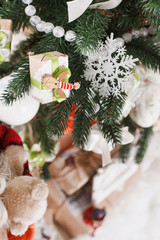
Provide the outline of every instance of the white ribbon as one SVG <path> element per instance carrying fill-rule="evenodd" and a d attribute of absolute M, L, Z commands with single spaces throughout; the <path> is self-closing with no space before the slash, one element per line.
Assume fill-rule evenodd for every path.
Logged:
<path fill-rule="evenodd" d="M 68 15 L 69 21 L 67 22 L 71 22 L 75 20 L 81 16 L 90 5 L 90 9 L 91 8 L 108 9 L 112 9 L 118 6 L 122 1 L 123 0 L 111 0 L 98 3 L 92 4 L 91 6 L 90 4 L 94 1 L 92 0 L 72 0 L 74 1 L 67 2 L 68 8 Z"/>
<path fill-rule="evenodd" d="M 88 143 L 85 145 L 84 149 L 88 151 L 92 151 L 98 154 L 102 154 L 102 167 L 106 166 L 107 164 L 111 163 L 111 159 L 109 146 L 106 139 L 105 139 L 100 131 L 95 129 L 93 129 L 92 128 L 91 133 Z"/>
<path fill-rule="evenodd" d="M 8 57 L 10 53 L 10 51 L 11 50 L 7 49 L 4 48 L 8 40 L 7 37 L 4 37 L 0 42 L 0 55 L 2 55 L 4 57 Z"/>
<path fill-rule="evenodd" d="M 4 57 L 8 57 L 10 54 L 10 50 L 8 49 L 1 49 L 0 47 L 0 55 L 2 55 Z"/>
<path fill-rule="evenodd" d="M 88 151 L 92 151 L 98 154 L 102 154 L 102 167 L 103 167 L 112 162 L 111 159 L 110 151 L 113 149 L 111 142 L 108 143 L 106 139 L 104 138 L 102 134 L 98 128 L 97 124 L 95 124 L 91 129 L 91 134 L 88 142 L 84 147 L 84 149 Z M 122 137 L 121 144 L 124 145 L 130 143 L 134 140 L 134 136 L 128 131 L 128 127 L 123 127 L 122 130 Z"/>

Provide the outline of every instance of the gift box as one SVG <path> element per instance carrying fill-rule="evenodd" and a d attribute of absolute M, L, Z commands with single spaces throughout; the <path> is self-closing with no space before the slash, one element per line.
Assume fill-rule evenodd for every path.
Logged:
<path fill-rule="evenodd" d="M 12 21 L 9 19 L 0 19 L 0 63 L 7 62 L 9 62 L 10 61 L 11 49 L 12 31 Z"/>
<path fill-rule="evenodd" d="M 36 55 L 30 55 L 29 58 L 30 69 L 31 85 L 31 93 L 33 97 L 41 103 L 43 104 L 55 101 L 61 102 L 65 100 L 65 98 L 62 98 L 55 89 L 47 90 L 46 89 L 43 84 L 43 77 L 46 75 L 50 75 L 54 77 L 54 78 L 58 78 L 62 72 L 68 72 L 68 75 L 63 78 L 62 82 L 66 82 L 67 83 L 69 82 L 69 78 L 71 74 L 69 69 L 68 68 L 68 56 L 59 52 L 54 51 L 54 52 L 45 53 Z M 67 96 L 65 97 L 69 97 L 70 91 L 69 89 L 63 89 L 63 91 L 62 92 Z"/>
<path fill-rule="evenodd" d="M 50 164 L 49 169 L 50 172 L 52 177 L 61 188 L 67 195 L 71 195 L 77 191 L 89 181 L 91 177 L 101 165 L 102 163 L 102 159 L 100 155 L 95 153 L 81 150 L 74 148 L 70 148 L 61 154 Z"/>
<path fill-rule="evenodd" d="M 92 180 L 92 204 L 95 205 L 99 204 L 101 202 L 105 199 L 111 194 L 116 191 L 123 191 L 126 182 L 138 171 L 139 167 L 136 163 L 132 162 L 123 163 L 118 160 L 120 159 L 115 160 L 115 158 L 112 164 L 111 164 L 104 168 L 99 168 L 94 176 Z"/>
<path fill-rule="evenodd" d="M 79 216 L 75 217 L 72 212 L 70 208 L 66 198 L 64 194 L 60 189 L 54 180 L 50 180 L 47 182 L 49 190 L 48 201 L 48 210 L 45 216 L 45 218 L 49 218 L 47 222 L 48 224 L 53 225 L 53 227 L 57 229 L 57 230 L 63 238 L 64 239 L 70 239 L 76 237 L 80 235 L 87 234 L 91 231 L 90 227 L 85 224 L 82 218 L 82 216 Z"/>

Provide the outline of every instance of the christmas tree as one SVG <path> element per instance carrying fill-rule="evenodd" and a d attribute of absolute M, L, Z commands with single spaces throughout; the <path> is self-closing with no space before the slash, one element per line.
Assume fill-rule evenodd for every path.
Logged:
<path fill-rule="evenodd" d="M 135 135 L 137 130 L 140 132 L 137 147 L 136 162 L 141 162 L 147 147 L 148 142 L 152 132 L 152 126 L 155 122 L 145 124 L 141 124 L 135 112 L 143 110 L 140 106 L 142 94 L 138 95 L 137 90 L 139 86 L 149 82 L 150 72 L 155 80 L 155 72 L 159 70 L 160 64 L 160 54 L 159 33 L 160 13 L 159 15 L 160 2 L 153 0 L 133 0 L 129 1 L 125 0 L 119 1 L 110 0 L 105 2 L 101 0 L 86 1 L 48 0 L 3 0 L 1 2 L 0 13 L 1 21 L 4 19 L 10 19 L 13 23 L 13 31 L 16 32 L 26 28 L 30 28 L 30 36 L 18 46 L 18 48 L 12 55 L 9 62 L 2 58 L 0 66 L 0 74 L 1 78 L 7 75 L 10 76 L 9 84 L 1 96 L 1 103 L 8 106 L 30 94 L 31 84 L 33 85 L 31 78 L 31 67 L 36 68 L 33 63 L 29 59 L 40 54 L 49 53 L 55 51 L 59 52 L 68 56 L 68 63 L 69 69 L 67 73 L 71 75 L 69 79 L 70 83 L 75 84 L 76 81 L 80 84 L 80 88 L 71 90 L 69 96 L 61 101 L 55 100 L 45 104 L 41 104 L 38 112 L 35 118 L 30 121 L 38 142 L 40 140 L 42 149 L 49 154 L 53 149 L 55 144 L 53 137 L 60 138 L 65 132 L 70 122 L 71 116 L 73 124 L 72 129 L 72 136 L 74 144 L 83 148 L 88 141 L 91 131 L 93 123 L 96 122 L 99 130 L 103 134 L 104 138 L 114 146 L 121 143 L 122 128 L 125 126 L 129 127 L 129 131 Z M 120 148 L 120 155 L 123 161 L 127 160 L 131 146 L 130 142 Z M 124 114 L 124 109 L 130 96 L 135 94 L 139 97 L 138 101 L 134 96 L 131 101 L 131 107 Z M 3 37 L 1 36 L 1 42 L 0 49 L 2 55 L 3 45 Z M 55 75 L 51 77 L 58 79 L 60 75 Z M 134 108 L 131 114 L 129 115 L 131 108 Z M 0 115 L 0 120 L 3 124 L 3 119 Z"/>

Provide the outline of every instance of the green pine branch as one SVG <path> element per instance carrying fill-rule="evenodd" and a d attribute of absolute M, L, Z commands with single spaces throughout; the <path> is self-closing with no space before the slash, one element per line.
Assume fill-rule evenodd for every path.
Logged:
<path fill-rule="evenodd" d="M 55 136 L 59 138 L 64 134 L 64 132 L 67 128 L 70 114 L 71 114 L 74 101 L 75 100 L 71 97 L 69 98 L 68 98 L 64 101 L 60 103 L 56 102 L 53 102 L 50 106 L 48 113 L 50 113 L 50 114 L 47 119 L 46 131 L 48 136 L 50 137 Z"/>
<path fill-rule="evenodd" d="M 47 121 L 49 108 L 47 105 L 41 105 L 37 115 L 36 116 L 34 120 L 35 121 L 31 121 L 34 134 L 34 138 L 36 139 L 36 142 L 39 142 L 40 140 L 41 144 L 42 150 L 49 154 L 53 152 L 54 151 L 55 143 L 52 138 L 47 135 L 46 131 L 46 127 L 48 120 Z"/>
<path fill-rule="evenodd" d="M 140 5 L 138 3 L 137 5 L 137 0 L 131 0 L 129 1 L 123 0 L 117 9 L 113 9 L 113 12 L 115 12 L 115 16 L 116 16 L 115 20 L 111 27 L 113 30 L 113 32 L 115 27 L 120 34 L 121 37 L 123 35 L 121 34 L 127 31 L 127 32 L 134 28 L 136 29 L 140 29 L 141 27 L 145 26 L 146 22 L 146 17 L 142 13 L 142 9 Z"/>
<path fill-rule="evenodd" d="M 107 142 L 111 142 L 113 146 L 114 146 L 121 143 L 121 127 L 119 123 L 114 123 L 113 125 L 109 125 L 105 122 L 98 122 L 99 127 L 104 137 L 106 138 Z"/>
<path fill-rule="evenodd" d="M 112 96 L 112 95 L 107 98 L 101 98 L 100 102 L 99 103 L 100 109 L 98 113 L 98 121 L 100 122 L 104 122 L 109 125 L 111 125 L 118 121 L 121 114 L 122 109 L 125 102 L 126 95 L 123 92 L 122 95 L 118 97 L 116 97 Z"/>
<path fill-rule="evenodd" d="M 127 117 L 123 119 L 122 124 L 123 125 L 128 127 L 129 128 L 129 132 L 134 133 L 135 133 L 135 132 L 137 128 L 137 124 L 136 126 L 135 122 L 132 122 L 134 121 L 130 118 L 129 114 Z"/>
<path fill-rule="evenodd" d="M 108 27 L 108 24 L 113 16 L 114 15 L 109 12 L 104 12 L 102 15 L 102 11 L 95 9 L 88 9 L 77 21 L 75 28 L 76 36 L 76 41 L 71 44 L 76 47 L 76 51 L 84 54 L 88 51 L 90 50 L 94 50 L 97 45 L 97 42 L 106 36 L 106 31 Z"/>
<path fill-rule="evenodd" d="M 150 24 L 152 25 L 155 30 L 156 33 L 160 33 L 159 24 L 160 26 L 160 10 L 159 12 L 160 6 L 160 2 L 156 0 L 139 0 L 137 4 L 138 7 L 139 5 L 142 9 L 142 12 L 147 19 Z"/>
<path fill-rule="evenodd" d="M 5 103 L 6 104 L 12 104 L 13 102 L 14 101 L 21 98 L 25 95 L 26 91 L 27 93 L 29 92 L 30 82 L 29 66 L 28 59 L 24 58 L 22 58 L 22 61 L 19 67 L 18 66 L 15 68 L 18 68 L 16 72 L 11 74 L 11 80 L 7 88 L 4 93 L 3 93 L 1 97 L 1 101 Z"/>
<path fill-rule="evenodd" d="M 122 162 L 126 162 L 130 155 L 130 151 L 132 146 L 131 142 L 130 144 L 122 145 L 120 145 L 119 150 L 119 156 L 122 161 Z M 135 134 L 137 127 L 137 126 L 132 120 L 129 115 L 125 118 L 124 118 L 121 124 L 124 126 L 128 127 L 130 133 L 131 132 L 133 134 Z"/>
<path fill-rule="evenodd" d="M 143 159 L 148 146 L 148 144 L 153 132 L 152 129 L 152 127 L 148 127 L 150 128 L 145 128 L 141 130 L 139 141 L 138 140 L 137 147 L 138 147 L 137 152 L 135 158 L 136 163 L 140 164 L 141 163 Z"/>
<path fill-rule="evenodd" d="M 160 69 L 160 43 L 156 43 L 151 39 L 146 40 L 145 38 L 139 38 L 133 40 L 127 44 L 127 52 L 129 55 L 133 55 L 133 57 L 139 58 L 143 65 L 149 68 L 151 68 L 155 70 Z"/>
<path fill-rule="evenodd" d="M 106 100 L 105 98 L 101 99 L 100 104 L 99 102 L 100 109 L 97 114 L 97 118 L 99 126 L 102 132 L 102 133 L 107 140 L 107 141 L 111 141 L 114 145 L 117 144 L 119 144 L 121 141 L 121 127 L 119 123 L 119 119 L 121 115 L 121 111 L 125 102 L 126 95 L 122 93 L 122 95 L 121 96 L 116 98 L 117 97 L 109 96 Z"/>
<path fill-rule="evenodd" d="M 82 86 L 82 88 L 79 92 L 79 97 L 77 102 L 76 103 L 76 109 L 74 117 L 73 133 L 72 131 L 73 143 L 77 146 L 79 146 L 83 148 L 88 139 L 90 132 L 90 128 L 92 124 L 93 120 L 95 116 L 95 105 L 93 101 L 92 100 L 93 96 L 92 96 L 90 91 L 86 89 L 85 93 Z"/>
<path fill-rule="evenodd" d="M 132 144 L 127 144 L 123 145 L 120 145 L 119 152 L 119 156 L 123 163 L 124 162 L 125 163 L 128 159 L 130 155 L 130 151 L 132 146 Z"/>

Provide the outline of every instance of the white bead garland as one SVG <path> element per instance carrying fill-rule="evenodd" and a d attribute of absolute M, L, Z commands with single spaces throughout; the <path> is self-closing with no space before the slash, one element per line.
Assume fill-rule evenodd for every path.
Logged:
<path fill-rule="evenodd" d="M 47 21 L 44 25 L 44 29 L 45 33 L 48 33 L 52 31 L 54 27 L 54 25 L 52 23 L 48 22 Z"/>
<path fill-rule="evenodd" d="M 124 33 L 122 36 L 122 37 L 126 43 L 132 41 L 132 34 L 130 33 Z"/>
<path fill-rule="evenodd" d="M 65 35 L 65 39 L 70 42 L 74 41 L 76 39 L 76 35 L 74 31 L 70 30 L 68 30 Z"/>
<path fill-rule="evenodd" d="M 43 32 L 44 30 L 45 22 L 44 21 L 40 21 L 40 22 L 36 24 L 36 28 L 39 32 Z"/>
<path fill-rule="evenodd" d="M 124 43 L 124 39 L 122 38 L 116 38 L 116 46 L 119 48 L 123 47 L 125 42 Z"/>
<path fill-rule="evenodd" d="M 23 3 L 28 5 L 25 9 L 25 11 L 26 15 L 31 17 L 30 20 L 31 25 L 35 27 L 40 32 L 44 32 L 46 33 L 53 32 L 53 34 L 56 38 L 60 38 L 64 36 L 66 41 L 71 42 L 75 40 L 76 38 L 76 33 L 74 31 L 70 30 L 68 30 L 65 34 L 65 32 L 64 28 L 60 26 L 56 26 L 54 27 L 53 23 L 42 21 L 41 22 L 41 18 L 39 16 L 35 15 L 36 11 L 36 8 L 32 5 L 29 4 L 33 2 L 33 0 L 22 0 Z"/>
<path fill-rule="evenodd" d="M 60 26 L 56 26 L 53 30 L 53 34 L 55 37 L 60 38 L 64 36 L 65 32 L 64 28 Z"/>
<path fill-rule="evenodd" d="M 25 9 L 25 12 L 27 16 L 33 16 L 36 12 L 36 8 L 32 5 L 28 5 Z"/>
<path fill-rule="evenodd" d="M 128 32 L 123 34 L 122 37 L 124 41 L 125 42 L 127 43 L 132 41 L 132 39 L 135 39 L 141 37 L 146 37 L 149 35 L 147 34 L 154 35 L 155 33 L 152 26 L 151 26 L 148 28 L 145 27 L 138 30 L 135 30 L 135 29 L 131 31 L 133 32 L 129 33 Z M 121 38 L 117 38 L 117 45 L 121 45 L 122 43 L 122 42 Z"/>
<path fill-rule="evenodd" d="M 32 26 L 36 26 L 41 20 L 39 16 L 35 15 L 30 18 L 30 22 Z"/>
<path fill-rule="evenodd" d="M 33 0 L 22 0 L 23 3 L 28 4 L 32 3 Z"/>

